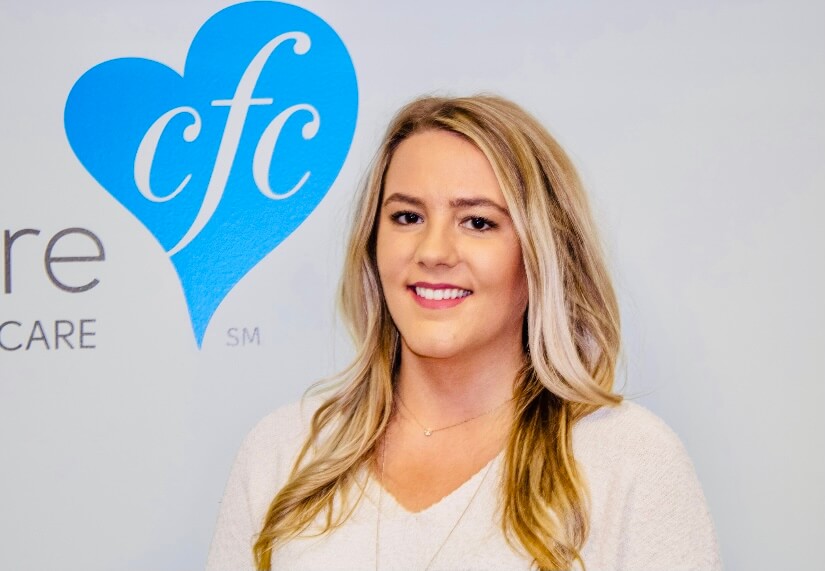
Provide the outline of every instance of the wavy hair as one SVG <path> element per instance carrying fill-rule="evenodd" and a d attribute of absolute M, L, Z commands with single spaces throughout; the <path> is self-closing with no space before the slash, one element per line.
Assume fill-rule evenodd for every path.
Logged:
<path fill-rule="evenodd" d="M 474 144 L 492 164 L 519 239 L 528 286 L 528 307 L 525 315 L 523 342 L 527 361 L 514 382 L 515 411 L 505 453 L 501 488 L 502 528 L 510 544 L 526 553 L 540 570 L 569 569 L 575 561 L 584 566 L 580 553 L 589 532 L 588 489 L 572 452 L 572 428 L 579 419 L 603 406 L 617 405 L 623 398 L 612 391 L 621 336 L 618 307 L 585 194 L 572 163 L 558 143 L 532 116 L 510 101 L 490 95 L 461 98 L 422 97 L 403 107 L 391 122 L 362 189 L 355 214 L 340 289 L 340 307 L 358 350 L 352 364 L 335 378 L 337 388 L 314 413 L 308 435 L 288 479 L 272 501 L 253 549 L 257 570 L 270 570 L 273 548 L 306 531 L 323 514 L 322 534 L 343 523 L 357 503 L 347 500 L 361 468 L 368 465 L 389 422 L 393 408 L 395 372 L 399 361 L 399 334 L 385 304 L 376 261 L 376 227 L 384 180 L 392 156 L 400 143 L 415 133 L 435 129 L 456 133 Z"/>

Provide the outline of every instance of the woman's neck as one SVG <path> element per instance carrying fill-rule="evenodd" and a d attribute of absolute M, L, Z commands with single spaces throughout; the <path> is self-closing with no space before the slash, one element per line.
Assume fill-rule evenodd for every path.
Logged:
<path fill-rule="evenodd" d="M 523 366 L 524 358 L 519 345 L 492 350 L 488 349 L 447 358 L 435 358 L 414 354 L 402 341 L 401 356 L 397 387 L 398 394 L 406 406 L 421 415 L 426 415 L 431 422 L 447 423 L 482 413 L 511 399 L 513 395 L 513 384 L 519 369 Z"/>

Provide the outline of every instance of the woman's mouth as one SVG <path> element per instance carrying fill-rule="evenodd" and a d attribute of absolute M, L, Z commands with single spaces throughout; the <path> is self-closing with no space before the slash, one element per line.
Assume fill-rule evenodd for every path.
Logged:
<path fill-rule="evenodd" d="M 412 293 L 413 297 L 417 303 L 423 307 L 430 309 L 444 309 L 456 306 L 473 293 L 472 291 L 450 284 L 422 284 L 418 283 L 408 286 L 408 290 Z"/>

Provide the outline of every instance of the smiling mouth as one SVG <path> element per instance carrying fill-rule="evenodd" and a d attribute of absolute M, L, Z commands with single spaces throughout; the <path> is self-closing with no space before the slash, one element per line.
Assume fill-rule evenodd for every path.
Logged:
<path fill-rule="evenodd" d="M 410 286 L 410 289 L 419 297 L 426 300 L 440 301 L 441 300 L 455 300 L 464 298 L 472 294 L 472 291 L 459 288 L 430 288 L 419 286 Z"/>

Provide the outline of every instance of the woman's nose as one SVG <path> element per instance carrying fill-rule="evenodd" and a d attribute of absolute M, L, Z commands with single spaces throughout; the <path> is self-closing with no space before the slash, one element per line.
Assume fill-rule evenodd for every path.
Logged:
<path fill-rule="evenodd" d="M 430 222 L 422 229 L 416 251 L 416 262 L 427 267 L 443 266 L 448 267 L 454 266 L 458 262 L 458 257 L 454 233 L 448 223 L 436 222 Z"/>

